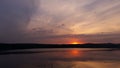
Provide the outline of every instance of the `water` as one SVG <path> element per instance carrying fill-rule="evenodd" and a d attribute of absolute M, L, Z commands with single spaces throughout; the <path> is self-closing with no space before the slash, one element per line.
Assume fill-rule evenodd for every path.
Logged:
<path fill-rule="evenodd" d="M 119 50 L 111 51 L 104 49 L 78 49 L 72 48 L 70 49 L 31 49 L 21 50 L 17 50 L 5 51 L 0 53 L 0 68 L 120 68 L 120 53 L 119 55 L 120 51 Z"/>

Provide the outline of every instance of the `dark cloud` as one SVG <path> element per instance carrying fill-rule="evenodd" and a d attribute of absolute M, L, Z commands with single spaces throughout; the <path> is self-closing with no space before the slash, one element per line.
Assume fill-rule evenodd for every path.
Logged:
<path fill-rule="evenodd" d="M 14 42 L 19 41 L 22 36 L 24 36 L 23 34 L 25 30 L 25 29 L 29 22 L 31 17 L 32 17 L 36 9 L 36 2 L 32 0 L 0 0 L 0 42 Z"/>
<path fill-rule="evenodd" d="M 120 33 L 112 33 L 114 34 L 110 33 L 105 33 L 107 34 L 81 34 L 73 35 L 75 34 L 71 35 L 72 34 L 66 35 L 60 35 L 52 36 L 44 37 L 44 39 L 54 39 L 54 41 L 56 41 L 63 40 L 60 42 L 67 43 L 66 41 L 69 41 L 73 39 L 77 39 L 85 43 L 119 43 L 120 41 L 119 42 L 120 38 Z"/>

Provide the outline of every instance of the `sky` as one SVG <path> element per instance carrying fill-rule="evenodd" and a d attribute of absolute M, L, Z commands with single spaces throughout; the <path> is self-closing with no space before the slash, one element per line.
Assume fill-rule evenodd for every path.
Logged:
<path fill-rule="evenodd" d="M 55 44 L 65 44 L 73 42 L 86 43 L 120 43 L 120 8 L 120 0 L 0 0 L 0 43 L 36 43 Z"/>

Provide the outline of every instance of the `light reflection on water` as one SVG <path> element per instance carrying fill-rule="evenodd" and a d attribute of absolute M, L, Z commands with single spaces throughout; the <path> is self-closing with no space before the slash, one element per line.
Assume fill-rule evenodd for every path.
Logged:
<path fill-rule="evenodd" d="M 77 56 L 83 54 L 81 52 L 83 51 L 77 50 L 73 49 L 75 50 L 71 50 L 70 53 L 71 54 L 74 56 Z"/>
<path fill-rule="evenodd" d="M 0 58 L 0 68 L 120 68 L 120 57 L 119 59 L 120 55 L 120 53 L 119 55 L 120 51 L 119 50 L 117 51 L 107 51 L 103 49 L 41 49 L 43 50 L 39 49 L 32 49 L 30 50 L 19 50 L 7 51 L 3 53 L 1 53 Z"/>

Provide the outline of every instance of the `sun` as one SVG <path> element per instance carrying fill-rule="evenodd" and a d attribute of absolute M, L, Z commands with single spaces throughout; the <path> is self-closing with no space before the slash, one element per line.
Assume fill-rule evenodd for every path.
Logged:
<path fill-rule="evenodd" d="M 79 44 L 83 44 L 85 43 L 81 40 L 76 38 L 70 38 L 68 43 L 71 44 L 75 45 Z"/>
<path fill-rule="evenodd" d="M 78 42 L 73 42 L 70 44 L 81 44 Z"/>

